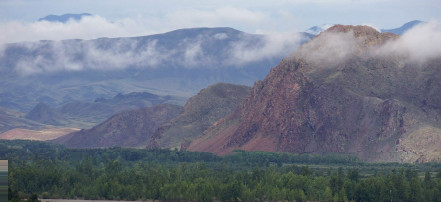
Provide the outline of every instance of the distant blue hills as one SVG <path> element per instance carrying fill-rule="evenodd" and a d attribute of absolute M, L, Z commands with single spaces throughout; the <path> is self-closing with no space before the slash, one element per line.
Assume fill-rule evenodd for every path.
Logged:
<path fill-rule="evenodd" d="M 49 15 L 42 18 L 38 19 L 38 21 L 42 21 L 57 22 L 65 23 L 70 20 L 80 21 L 83 17 L 88 16 L 92 16 L 92 14 L 86 13 L 79 14 L 75 14 L 67 13 L 68 14 L 58 15 Z M 401 26 L 401 27 L 390 29 L 381 29 L 381 32 L 388 32 L 400 35 L 417 25 L 425 22 L 418 20 L 415 20 L 408 22 Z M 320 25 L 314 26 L 306 30 L 305 32 L 311 35 L 317 35 L 321 32 L 334 25 L 335 24 L 324 24 Z"/>
<path fill-rule="evenodd" d="M 81 14 L 72 14 L 54 15 L 49 15 L 42 18 L 38 19 L 38 21 L 43 21 L 56 22 L 60 22 L 65 23 L 70 20 L 80 21 L 83 17 L 87 16 L 91 16 L 91 14 L 87 13 L 83 13 Z"/>
<path fill-rule="evenodd" d="M 381 29 L 381 32 L 388 32 L 400 35 L 409 30 L 415 26 L 419 24 L 424 23 L 424 22 L 419 20 L 415 20 L 406 23 L 400 27 L 399 28 L 389 29 Z"/>

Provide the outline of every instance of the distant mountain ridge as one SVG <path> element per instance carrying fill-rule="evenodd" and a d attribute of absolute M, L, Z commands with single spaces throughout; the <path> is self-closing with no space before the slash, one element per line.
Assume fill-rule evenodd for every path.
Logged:
<path fill-rule="evenodd" d="M 65 120 L 59 112 L 51 108 L 46 104 L 42 102 L 35 106 L 33 110 L 26 114 L 25 118 L 41 123 L 46 124 L 53 125 L 55 126 L 62 125 Z"/>
<path fill-rule="evenodd" d="M 400 27 L 399 28 L 389 29 L 382 29 L 381 32 L 388 32 L 401 35 L 402 34 L 409 30 L 415 26 L 425 22 L 419 20 L 415 20 L 406 23 Z"/>
<path fill-rule="evenodd" d="M 305 31 L 305 32 L 313 35 L 317 35 L 329 28 L 333 26 L 334 25 L 336 24 L 321 24 L 323 25 L 314 26 Z"/>
<path fill-rule="evenodd" d="M 273 49 L 267 50 L 268 43 L 274 43 L 271 39 L 263 35 L 248 34 L 231 28 L 194 28 L 177 30 L 161 34 L 146 36 L 122 38 L 104 38 L 92 40 L 74 40 L 52 41 L 27 42 L 4 45 L 0 54 L 0 78 L 4 83 L 0 88 L 0 106 L 19 111 L 29 111 L 38 103 L 45 102 L 52 106 L 59 106 L 64 103 L 71 102 L 92 101 L 100 97 L 108 97 L 113 94 L 145 91 L 157 94 L 169 94 L 190 97 L 206 86 L 219 82 L 224 82 L 245 85 L 251 85 L 255 80 L 264 78 L 270 68 L 276 65 L 287 53 L 296 50 L 296 45 L 279 44 L 282 51 L 272 53 Z M 299 33 L 299 43 L 309 40 L 310 36 L 304 33 Z"/>
<path fill-rule="evenodd" d="M 83 17 L 88 16 L 92 16 L 92 15 L 88 13 L 77 14 L 73 14 L 67 13 L 69 14 L 57 15 L 49 15 L 42 18 L 38 19 L 38 21 L 42 21 L 57 22 L 65 23 L 69 21 L 69 20 L 73 20 L 78 21 L 82 19 Z"/>
<path fill-rule="evenodd" d="M 99 98 L 92 102 L 73 102 L 67 103 L 57 108 L 52 108 L 43 102 L 36 105 L 31 111 L 26 114 L 25 118 L 44 124 L 59 126 L 72 127 L 79 128 L 90 127 L 102 122 L 113 115 L 124 111 L 137 109 L 146 107 L 150 107 L 159 104 L 166 104 L 164 103 L 183 105 L 187 99 L 175 96 L 161 96 L 146 92 L 133 92 L 128 94 L 119 94 L 111 98 Z"/>
<path fill-rule="evenodd" d="M 44 124 L 24 118 L 24 114 L 19 113 L 8 110 L 0 107 L 0 133 L 16 128 L 31 129 L 42 129 L 46 126 Z"/>

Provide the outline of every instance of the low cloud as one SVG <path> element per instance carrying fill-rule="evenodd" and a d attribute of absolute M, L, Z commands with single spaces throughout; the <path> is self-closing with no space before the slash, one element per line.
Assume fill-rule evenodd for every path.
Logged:
<path fill-rule="evenodd" d="M 152 32 L 142 26 L 141 19 L 123 19 L 111 22 L 106 19 L 96 15 L 92 16 L 85 16 L 79 21 L 71 20 L 65 23 L 44 21 L 32 22 L 20 22 L 16 21 L 0 23 L 0 30 L 2 30 L 2 34 L 0 36 L 0 46 L 9 43 L 13 43 L 27 41 L 52 40 L 77 39 L 93 39 L 103 37 L 118 37 L 144 35 Z"/>
<path fill-rule="evenodd" d="M 248 35 L 244 33 L 243 36 L 230 36 L 226 33 L 221 32 L 210 35 L 201 35 L 195 38 L 178 38 L 173 46 L 164 46 L 161 40 L 141 41 L 131 38 L 121 38 L 106 47 L 99 42 L 107 39 L 91 40 L 96 38 L 109 37 L 124 37 L 143 36 L 185 27 L 233 26 L 239 24 L 258 25 L 268 23 L 266 14 L 258 11 L 234 7 L 222 7 L 211 10 L 184 9 L 177 11 L 171 11 L 160 18 L 153 16 L 111 21 L 96 15 L 83 17 L 80 21 L 71 20 L 65 23 L 44 21 L 34 22 L 0 22 L 0 30 L 4 30 L 0 36 L 0 59 L 9 56 L 4 52 L 8 46 L 16 46 L 22 51 L 22 55 L 13 62 L 9 59 L 8 66 L 13 68 L 17 72 L 24 75 L 62 71 L 78 71 L 90 69 L 109 70 L 129 68 L 158 68 L 162 66 L 171 66 L 179 68 L 205 68 L 240 67 L 249 63 L 266 59 L 281 58 L 293 52 L 303 40 L 302 36 L 294 32 L 289 34 Z M 210 51 L 213 45 L 220 46 L 214 41 L 220 41 L 223 50 Z"/>
<path fill-rule="evenodd" d="M 264 59 L 269 59 L 277 57 L 281 55 L 287 56 L 293 52 L 299 47 L 301 43 L 307 40 L 303 34 L 297 33 L 276 33 L 263 36 L 263 41 L 255 41 L 245 40 L 235 43 L 231 45 L 230 62 L 234 65 L 241 65 L 245 63 L 254 62 Z"/>
<path fill-rule="evenodd" d="M 91 69 L 104 70 L 110 70 L 130 68 L 149 68 L 153 69 L 162 67 L 185 68 L 189 69 L 196 68 L 206 68 L 241 67 L 251 63 L 269 59 L 282 58 L 295 51 L 305 39 L 303 35 L 295 33 L 260 35 L 249 35 L 244 33 L 233 36 L 221 31 L 188 38 L 180 38 L 175 40 L 172 45 L 158 39 L 151 38 L 147 41 L 135 38 L 86 40 L 44 41 L 20 43 L 16 46 L 24 50 L 24 54 L 13 63 L 14 70 L 23 75 L 62 71 L 78 71 Z M 398 57 L 404 61 L 422 63 L 432 59 L 441 57 L 441 25 L 437 22 L 430 22 L 416 26 L 399 37 L 391 39 L 385 43 L 380 41 L 373 44 L 366 43 L 366 36 L 355 37 L 353 31 L 343 32 L 323 32 L 313 40 L 301 46 L 294 56 L 301 56 L 309 62 L 324 67 L 333 67 L 354 55 L 365 57 Z M 0 52 L 0 58 L 5 58 Z"/>
<path fill-rule="evenodd" d="M 345 32 L 323 32 L 317 37 L 308 43 L 302 46 L 296 54 L 296 56 L 301 57 L 310 63 L 316 66 L 325 67 L 332 67 L 341 62 L 344 62 L 349 56 L 357 51 L 357 46 L 362 40 L 355 37 L 353 31 Z"/>
<path fill-rule="evenodd" d="M 12 63 L 15 71 L 22 75 L 26 75 L 66 71 L 99 70 L 115 70 L 129 68 L 155 69 L 168 67 L 189 69 L 198 68 L 210 69 L 230 67 L 240 68 L 250 63 L 275 58 L 281 59 L 295 50 L 303 39 L 301 34 L 265 35 L 252 35 L 236 32 L 231 36 L 227 33 L 221 31 L 212 33 L 201 34 L 196 36 L 184 36 L 178 39 L 136 38 L 101 39 L 95 40 L 73 40 L 28 42 L 9 45 L 12 50 L 19 50 L 20 55 Z M 12 55 L 0 56 L 1 61 Z"/>
<path fill-rule="evenodd" d="M 410 30 L 404 33 L 402 36 L 395 40 L 390 41 L 385 44 L 378 49 L 374 51 L 374 55 L 379 56 L 388 56 L 392 55 L 406 58 L 408 61 L 412 62 L 423 63 L 429 60 L 436 58 L 441 57 L 441 24 L 435 21 L 431 21 L 431 22 L 419 24 Z"/>
<path fill-rule="evenodd" d="M 31 22 L 12 21 L 0 22 L 0 30 L 2 30 L 0 37 L 0 46 L 7 43 L 13 43 L 27 41 L 52 40 L 79 39 L 92 39 L 104 37 L 128 37 L 155 34 L 182 28 L 199 27 L 235 27 L 238 25 L 245 25 L 256 26 L 267 22 L 267 15 L 261 12 L 248 9 L 233 7 L 222 7 L 218 8 L 205 10 L 201 9 L 182 8 L 178 10 L 171 10 L 166 13 L 160 15 L 138 16 L 134 18 L 124 18 L 111 21 L 98 15 L 85 16 L 80 20 L 70 20 L 66 23 L 45 21 Z"/>
<path fill-rule="evenodd" d="M 48 73 L 60 71 L 78 71 L 90 69 L 99 70 L 107 70 L 124 69 L 130 67 L 143 67 L 156 68 L 160 64 L 165 62 L 173 54 L 173 50 L 162 50 L 157 47 L 157 40 L 153 40 L 143 44 L 140 48 L 138 42 L 133 40 L 123 38 L 111 44 L 111 48 L 105 47 L 105 45 L 98 41 L 79 41 L 45 42 L 31 42 L 20 44 L 24 46 L 29 53 L 21 58 L 14 67 L 15 71 L 22 75 L 27 75 L 39 73 Z M 44 46 L 44 52 L 37 51 Z M 48 43 L 46 45 L 41 43 Z"/>
<path fill-rule="evenodd" d="M 395 58 L 401 60 L 402 62 L 423 63 L 433 59 L 441 57 L 441 24 L 437 22 L 433 21 L 432 22 L 424 23 L 414 27 L 400 36 L 395 37 L 391 37 L 386 41 L 382 41 L 387 38 L 378 38 L 374 35 L 360 33 L 354 34 L 354 30 L 340 31 L 334 31 L 322 32 L 320 35 L 301 47 L 293 56 L 302 58 L 313 65 L 318 68 L 332 68 L 345 61 L 353 56 L 357 56 L 365 58 L 371 57 L 378 58 Z M 372 33 L 372 30 L 361 28 L 364 31 Z"/>

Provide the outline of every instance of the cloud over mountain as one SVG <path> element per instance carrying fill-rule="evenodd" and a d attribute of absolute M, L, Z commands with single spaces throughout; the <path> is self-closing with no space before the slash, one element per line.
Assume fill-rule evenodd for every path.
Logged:
<path fill-rule="evenodd" d="M 94 15 L 92 16 L 85 16 L 80 19 L 82 20 L 70 20 L 65 23 L 59 22 L 42 21 L 34 22 L 26 22 L 12 21 L 0 23 L 0 29 L 3 30 L 0 39 L 0 45 L 7 43 L 13 43 L 25 41 L 52 40 L 56 40 L 73 39 L 77 38 L 82 39 L 92 39 L 102 37 L 118 37 L 143 35 L 151 33 L 148 29 L 142 26 L 140 19 L 121 19 L 112 22 L 98 15 Z"/>
<path fill-rule="evenodd" d="M 441 56 L 441 23 L 434 21 L 430 21 L 430 22 L 417 25 L 408 31 L 404 33 L 401 37 L 395 40 L 389 42 L 383 46 L 378 49 L 377 54 L 380 55 L 391 55 L 391 54 L 403 57 L 407 57 L 408 61 L 422 63 L 428 60 Z"/>
<path fill-rule="evenodd" d="M 287 53 L 294 51 L 300 44 L 308 39 L 307 35 L 300 33 L 265 35 L 252 35 L 228 28 L 218 28 L 208 29 L 203 28 L 199 29 L 185 29 L 158 35 L 153 35 L 141 37 L 111 38 L 104 38 L 92 40 L 33 41 L 6 45 L 0 53 L 0 61 L 10 61 L 8 66 L 13 67 L 14 71 L 22 75 L 63 71 L 78 71 L 91 69 L 96 70 L 114 70 L 130 68 L 154 69 L 166 66 L 190 69 L 199 68 L 209 69 L 227 67 L 235 67 L 239 68 L 249 63 L 283 57 Z"/>
<path fill-rule="evenodd" d="M 398 57 L 405 62 L 422 63 L 428 60 L 441 56 L 441 23 L 434 21 L 426 23 L 422 23 L 409 30 L 400 36 L 385 32 L 384 37 L 380 37 L 380 33 L 377 29 L 367 26 L 361 28 L 362 32 L 357 32 L 351 29 L 345 30 L 339 30 L 345 26 L 337 25 L 323 32 L 314 40 L 309 43 L 303 45 L 293 56 L 302 56 L 307 62 L 315 64 L 316 68 L 321 67 L 325 68 L 334 67 L 346 61 L 350 56 L 357 55 L 361 57 L 374 57 L 379 58 Z"/>

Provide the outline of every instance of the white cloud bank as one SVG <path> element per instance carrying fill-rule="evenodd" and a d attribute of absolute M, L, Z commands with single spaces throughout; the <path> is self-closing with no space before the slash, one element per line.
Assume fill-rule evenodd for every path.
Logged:
<path fill-rule="evenodd" d="M 115 37 L 134 36 L 148 34 L 149 30 L 143 27 L 138 20 L 130 19 L 124 19 L 113 22 L 111 22 L 99 16 L 95 15 L 93 16 L 85 16 L 79 21 L 71 20 L 66 23 L 42 21 L 29 23 L 30 22 L 20 22 L 16 21 L 0 23 L 0 30 L 2 30 L 0 36 L 0 46 L 7 43 L 13 43 L 27 41 L 52 40 L 77 39 L 91 39 L 103 37 Z"/>
<path fill-rule="evenodd" d="M 58 71 L 62 70 L 75 71 L 87 69 L 121 69 L 133 66 L 155 68 L 165 62 L 172 63 L 177 66 L 188 68 L 203 66 L 207 68 L 216 68 L 220 66 L 234 66 L 239 67 L 248 63 L 287 55 L 296 49 L 303 39 L 297 32 L 277 33 L 267 35 L 257 44 L 251 39 L 244 38 L 233 43 L 226 44 L 229 49 L 220 53 L 224 60 L 218 62 L 211 53 L 206 53 L 202 46 L 207 39 L 203 38 L 189 41 L 183 38 L 173 49 L 166 50 L 156 45 L 157 41 L 152 41 L 147 44 L 139 44 L 133 41 L 127 40 L 114 45 L 115 47 L 108 49 L 99 48 L 97 44 L 90 42 L 82 42 L 76 45 L 62 40 L 73 39 L 93 39 L 105 37 L 129 37 L 150 35 L 187 27 L 233 27 L 238 24 L 264 27 L 271 23 L 266 13 L 249 9 L 228 6 L 211 9 L 196 9 L 188 8 L 171 11 L 160 17 L 156 16 L 129 18 L 110 21 L 98 15 L 86 16 L 79 21 L 71 20 L 66 23 L 42 21 L 36 22 L 0 22 L 0 57 L 2 56 L 5 44 L 27 42 L 22 44 L 34 54 L 20 59 L 15 65 L 15 71 L 24 74 L 31 74 Z M 49 45 L 47 50 L 37 50 L 41 44 L 40 40 L 51 40 L 56 42 Z M 229 36 L 225 33 L 216 33 L 213 38 L 217 40 L 227 40 Z M 258 32 L 265 33 L 265 29 L 259 29 Z M 79 63 L 78 55 L 83 58 Z M 141 45 L 145 47 L 134 48 Z"/>
<path fill-rule="evenodd" d="M 104 37 L 124 37 L 137 36 L 161 33 L 178 29 L 196 27 L 236 27 L 235 25 L 265 26 L 270 23 L 268 20 L 269 16 L 263 12 L 242 8 L 228 6 L 212 9 L 199 9 L 185 8 L 177 10 L 173 10 L 160 15 L 139 16 L 132 18 L 124 18 L 111 21 L 98 15 L 86 16 L 79 21 L 71 20 L 66 23 L 44 21 L 32 22 L 10 21 L 0 21 L 0 46 L 6 43 L 13 43 L 27 41 L 50 40 L 79 39 L 92 39 Z"/>
<path fill-rule="evenodd" d="M 248 46 L 253 42 L 247 41 L 242 41 L 231 45 L 231 60 L 235 65 L 239 65 L 250 62 L 254 62 L 261 59 L 268 59 L 273 58 L 279 56 L 286 56 L 290 54 L 300 46 L 301 42 L 305 40 L 304 36 L 298 33 L 278 33 L 266 35 L 263 43 L 257 48 Z"/>
<path fill-rule="evenodd" d="M 415 62 L 422 63 L 428 60 L 436 58 L 441 57 L 441 23 L 435 21 L 431 21 L 427 23 L 420 24 L 416 26 L 410 30 L 404 33 L 401 37 L 396 40 L 391 41 L 380 47 L 376 54 L 381 55 L 388 55 L 393 54 L 398 56 L 407 57 L 411 62 Z"/>
<path fill-rule="evenodd" d="M 276 59 L 280 59 L 296 50 L 300 43 L 305 39 L 299 33 L 271 35 L 253 35 L 237 32 L 227 33 L 220 29 L 216 32 L 208 32 L 195 36 L 183 36 L 177 39 L 137 38 L 104 39 L 96 40 L 75 40 L 53 41 L 44 41 L 20 43 L 10 46 L 19 49 L 19 58 L 14 61 L 12 68 L 21 75 L 25 75 L 63 71 L 78 71 L 91 69 L 96 70 L 112 70 L 130 68 L 145 68 L 152 69 L 165 67 L 182 68 L 190 69 L 197 68 L 213 69 L 217 68 L 232 67 L 240 68 L 253 62 Z M 4 52 L 3 57 L 0 53 L 0 58 L 4 59 L 9 56 Z"/>
<path fill-rule="evenodd" d="M 373 34 L 368 38 L 363 34 L 357 33 L 361 35 L 356 37 L 354 31 L 340 32 L 324 32 L 312 41 L 302 46 L 300 50 L 292 56 L 302 57 L 308 62 L 319 68 L 325 68 L 334 67 L 338 64 L 344 62 L 350 57 L 355 55 L 363 57 L 368 57 L 387 58 L 391 57 L 402 60 L 402 62 L 408 62 L 421 64 L 430 60 L 437 58 L 441 58 L 441 23 L 434 21 L 423 23 L 412 28 L 400 36 L 392 37 L 385 42 Z M 364 31 L 373 32 L 373 30 L 366 29 Z"/>

